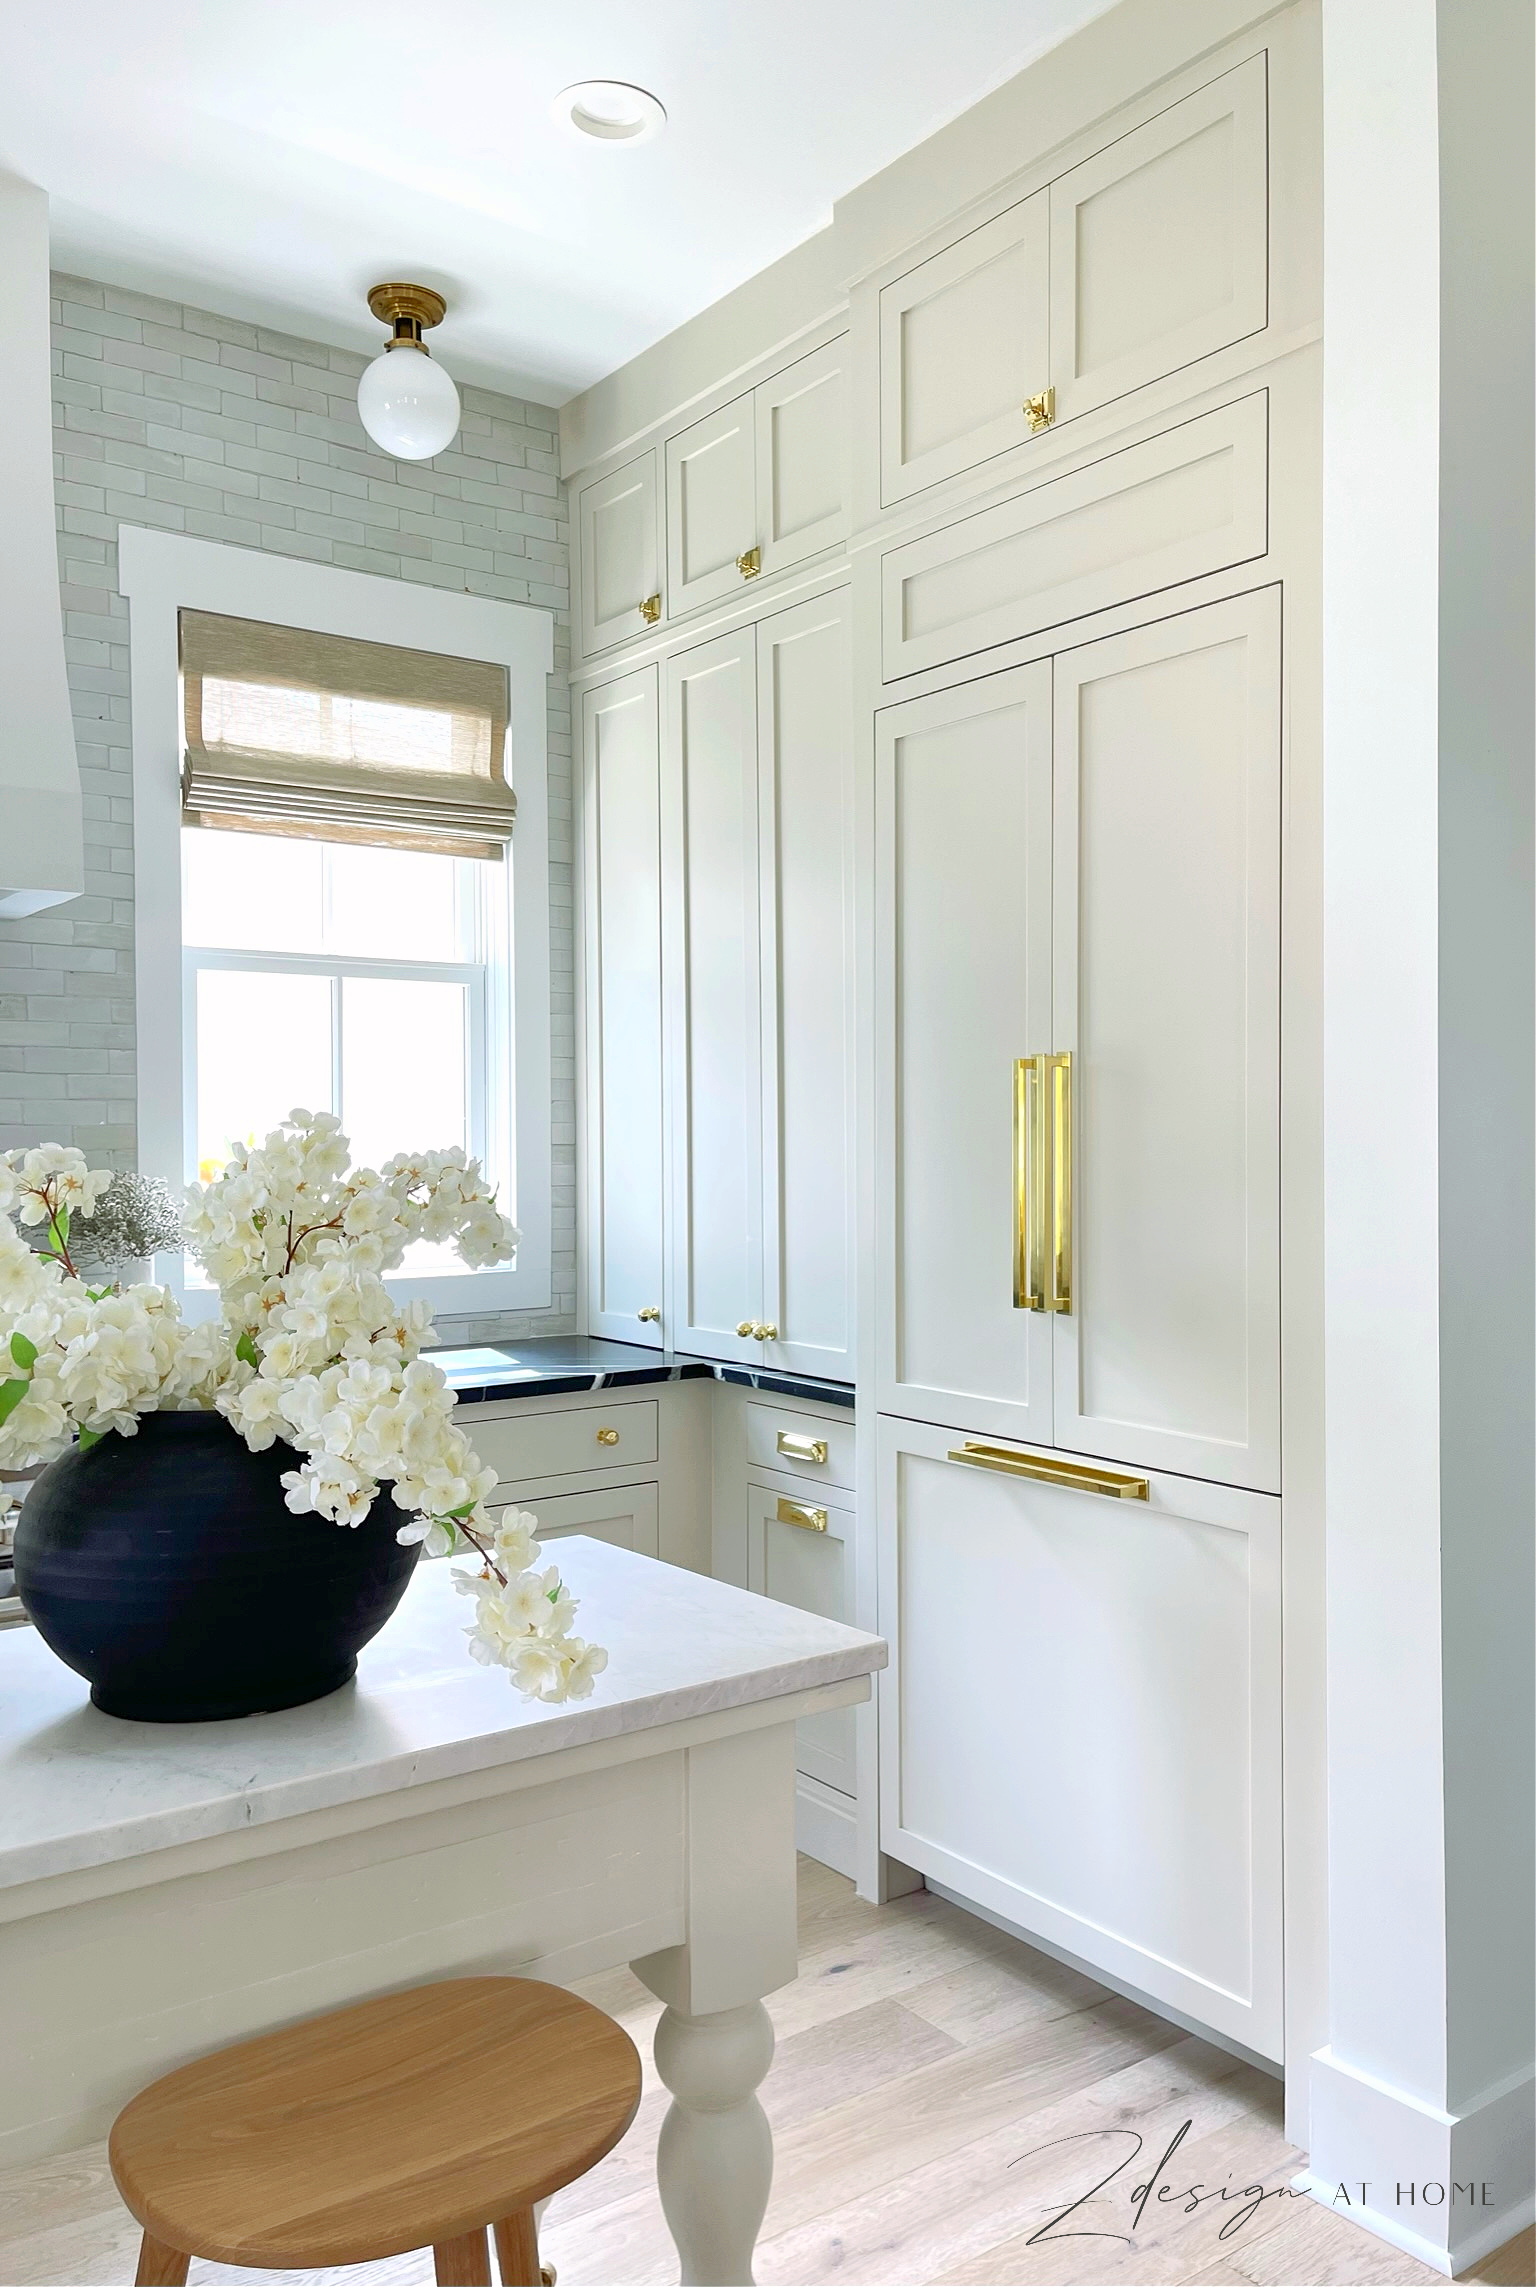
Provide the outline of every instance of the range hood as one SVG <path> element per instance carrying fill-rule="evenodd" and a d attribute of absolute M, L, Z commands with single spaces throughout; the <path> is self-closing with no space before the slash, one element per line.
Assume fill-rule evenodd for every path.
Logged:
<path fill-rule="evenodd" d="M 24 916 L 81 894 L 84 886 L 81 794 L 65 664 L 55 524 L 50 376 L 48 200 L 42 189 L 0 172 L 0 303 L 6 326 L 5 387 L 0 406 L 0 500 L 5 504 L 0 563 L 0 919 Z"/>

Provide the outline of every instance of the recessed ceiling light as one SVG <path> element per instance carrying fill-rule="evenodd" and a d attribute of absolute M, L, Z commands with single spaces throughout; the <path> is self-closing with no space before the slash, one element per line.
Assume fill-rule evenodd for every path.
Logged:
<path fill-rule="evenodd" d="M 591 80 L 566 87 L 552 104 L 553 117 L 573 131 L 597 140 L 631 144 L 654 139 L 666 125 L 666 111 L 658 99 L 643 88 L 627 83 L 607 80 Z"/>

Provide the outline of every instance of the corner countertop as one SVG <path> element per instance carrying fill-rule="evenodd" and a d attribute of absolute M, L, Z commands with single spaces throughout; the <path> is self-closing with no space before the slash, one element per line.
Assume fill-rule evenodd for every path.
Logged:
<path fill-rule="evenodd" d="M 356 1681 L 307 1706 L 218 1723 L 160 1725 L 116 1719 L 91 1707 L 85 1682 L 57 1660 L 32 1628 L 0 1634 L 0 1888 L 144 1856 L 160 1849 L 261 1826 L 286 1817 L 514 1763 L 868 1675 L 887 1663 L 882 1640 L 712 1579 L 579 1535 L 560 1542 L 561 1569 L 580 1602 L 579 1629 L 609 1649 L 609 1664 L 588 1699 L 557 1707 L 522 1701 L 505 1673 L 471 1661 L 462 1634 L 467 1612 L 448 1561 L 420 1565 L 395 1616 L 360 1656 Z"/>
<path fill-rule="evenodd" d="M 686 1379 L 712 1378 L 792 1398 L 811 1399 L 853 1408 L 856 1394 L 850 1384 L 752 1366 L 743 1366 L 599 1338 L 569 1335 L 463 1348 L 445 1347 L 425 1354 L 444 1371 L 461 1404 L 588 1391 Z"/>

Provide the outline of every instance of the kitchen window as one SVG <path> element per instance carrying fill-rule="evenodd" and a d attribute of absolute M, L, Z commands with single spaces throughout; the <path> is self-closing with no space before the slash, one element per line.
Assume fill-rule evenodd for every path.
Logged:
<path fill-rule="evenodd" d="M 543 712 L 545 662 L 525 639 L 535 618 L 548 653 L 548 615 L 138 530 L 124 539 L 133 650 L 141 1166 L 180 1182 L 214 1175 L 236 1145 L 260 1138 L 295 1106 L 338 1113 L 358 1164 L 377 1166 L 398 1151 L 461 1146 L 481 1160 L 523 1236 L 515 1265 L 471 1273 L 447 1247 L 418 1244 L 390 1283 L 449 1312 L 538 1307 L 549 1300 L 549 980 Z M 212 1296 L 189 1262 L 170 1274 L 194 1316 Z"/>

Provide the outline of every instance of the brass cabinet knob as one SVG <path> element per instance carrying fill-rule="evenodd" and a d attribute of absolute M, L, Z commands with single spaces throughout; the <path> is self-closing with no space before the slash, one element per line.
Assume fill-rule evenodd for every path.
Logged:
<path fill-rule="evenodd" d="M 660 619 L 662 608 L 662 597 L 659 591 L 649 596 L 641 602 L 638 608 L 644 622 L 648 625 L 655 625 Z"/>
<path fill-rule="evenodd" d="M 771 1323 L 756 1323 L 750 1330 L 753 1337 L 759 1341 L 771 1341 L 778 1339 L 778 1329 L 776 1325 Z"/>
<path fill-rule="evenodd" d="M 660 1321 L 661 1313 L 659 1306 L 646 1306 L 638 1311 L 637 1318 L 640 1323 L 655 1323 Z"/>
<path fill-rule="evenodd" d="M 595 1434 L 598 1443 L 605 1446 L 616 1446 L 620 1441 L 620 1433 L 617 1429 L 610 1427 L 600 1427 Z"/>
<path fill-rule="evenodd" d="M 1022 410 L 1030 433 L 1037 433 L 1052 425 L 1055 418 L 1055 392 L 1053 386 L 1024 399 Z"/>
<path fill-rule="evenodd" d="M 736 562 L 738 571 L 745 580 L 755 579 L 761 573 L 761 551 L 759 546 L 755 546 L 737 557 Z"/>
<path fill-rule="evenodd" d="M 739 1338 L 747 1338 L 755 1336 L 759 1330 L 750 1319 L 737 1323 L 736 1332 Z"/>

